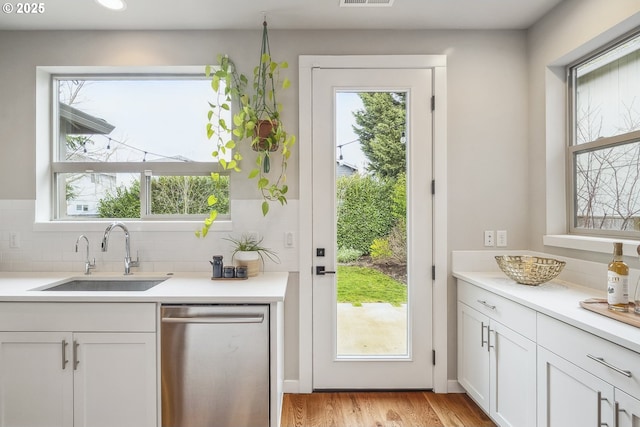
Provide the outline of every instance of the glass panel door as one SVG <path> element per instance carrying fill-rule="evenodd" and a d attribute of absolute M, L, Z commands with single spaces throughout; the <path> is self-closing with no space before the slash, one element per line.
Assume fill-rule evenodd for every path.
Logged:
<path fill-rule="evenodd" d="M 432 114 L 430 108 L 432 70 L 314 69 L 313 74 L 313 234 L 314 256 L 313 297 L 313 389 L 389 389 L 428 388 L 432 387 L 431 340 L 432 201 L 430 191 L 432 175 Z"/>

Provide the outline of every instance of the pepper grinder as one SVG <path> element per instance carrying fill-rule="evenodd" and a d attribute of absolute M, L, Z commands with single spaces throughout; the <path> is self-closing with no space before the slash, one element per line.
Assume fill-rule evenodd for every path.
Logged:
<path fill-rule="evenodd" d="M 219 255 L 215 255 L 214 257 L 213 255 L 213 261 L 209 261 L 213 267 L 213 271 L 212 278 L 222 278 L 223 276 L 223 256 Z"/>

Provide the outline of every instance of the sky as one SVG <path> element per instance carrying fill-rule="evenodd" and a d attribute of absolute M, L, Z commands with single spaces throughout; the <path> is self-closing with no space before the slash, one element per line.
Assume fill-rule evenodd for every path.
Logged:
<path fill-rule="evenodd" d="M 353 131 L 353 126 L 355 123 L 353 116 L 353 112 L 363 108 L 362 101 L 356 92 L 338 92 L 336 96 L 336 147 L 354 141 L 355 142 L 336 149 L 336 155 L 338 159 L 341 151 L 343 155 L 343 161 L 349 165 L 357 167 L 360 172 L 364 172 L 366 168 L 367 160 L 360 147 L 357 135 Z"/>
<path fill-rule="evenodd" d="M 168 160 L 162 157 L 182 156 L 195 161 L 213 161 L 212 152 L 215 144 L 207 139 L 206 132 L 208 102 L 213 98 L 209 80 L 197 80 L 165 81 L 141 80 L 118 80 L 119 90 L 114 90 L 112 81 L 91 81 L 81 89 L 79 100 L 73 107 L 103 119 L 116 127 L 107 137 L 112 138 L 111 147 L 121 145 L 117 155 L 117 161 L 141 161 L 146 150 L 146 160 Z M 94 136 L 96 146 L 107 144 L 108 138 L 101 136 Z"/>
<path fill-rule="evenodd" d="M 94 149 L 104 150 L 109 143 L 112 148 L 120 146 L 109 160 L 114 161 L 162 161 L 177 155 L 196 161 L 213 161 L 214 141 L 207 140 L 206 133 L 208 102 L 215 100 L 208 80 L 180 80 L 176 81 L 141 80 L 117 80 L 118 90 L 114 89 L 112 81 L 92 81 L 85 84 L 73 106 L 87 113 L 102 119 L 116 127 L 108 136 L 94 135 Z M 361 100 L 356 92 L 339 92 L 336 96 L 336 146 L 356 141 L 336 150 L 336 160 L 342 152 L 344 162 L 365 171 L 366 160 L 353 129 L 354 122 L 353 111 L 363 108 Z"/>

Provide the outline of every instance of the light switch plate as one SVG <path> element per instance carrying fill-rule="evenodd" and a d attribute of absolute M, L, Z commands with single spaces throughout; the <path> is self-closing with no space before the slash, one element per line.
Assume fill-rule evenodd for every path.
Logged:
<path fill-rule="evenodd" d="M 506 247 L 507 245 L 507 231 L 505 230 L 498 230 L 497 232 L 496 241 L 496 245 L 499 247 Z"/>

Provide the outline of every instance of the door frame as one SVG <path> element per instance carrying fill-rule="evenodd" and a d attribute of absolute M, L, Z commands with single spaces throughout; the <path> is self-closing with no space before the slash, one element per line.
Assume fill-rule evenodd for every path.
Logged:
<path fill-rule="evenodd" d="M 312 244 L 312 125 L 312 68 L 349 68 L 368 69 L 401 68 L 417 69 L 428 68 L 433 70 L 433 88 L 435 96 L 435 110 L 433 116 L 433 178 L 437 184 L 433 201 L 433 258 L 435 266 L 435 278 L 433 282 L 432 315 L 433 350 L 437 353 L 433 374 L 434 392 L 443 393 L 448 392 L 447 364 L 448 322 L 447 280 L 448 268 L 447 220 L 447 128 L 446 55 L 346 55 L 332 56 L 300 55 L 299 60 L 299 201 L 299 269 L 300 273 L 299 292 L 299 380 L 297 393 L 309 393 L 313 392 L 313 377 L 312 270 L 313 255 Z"/>

